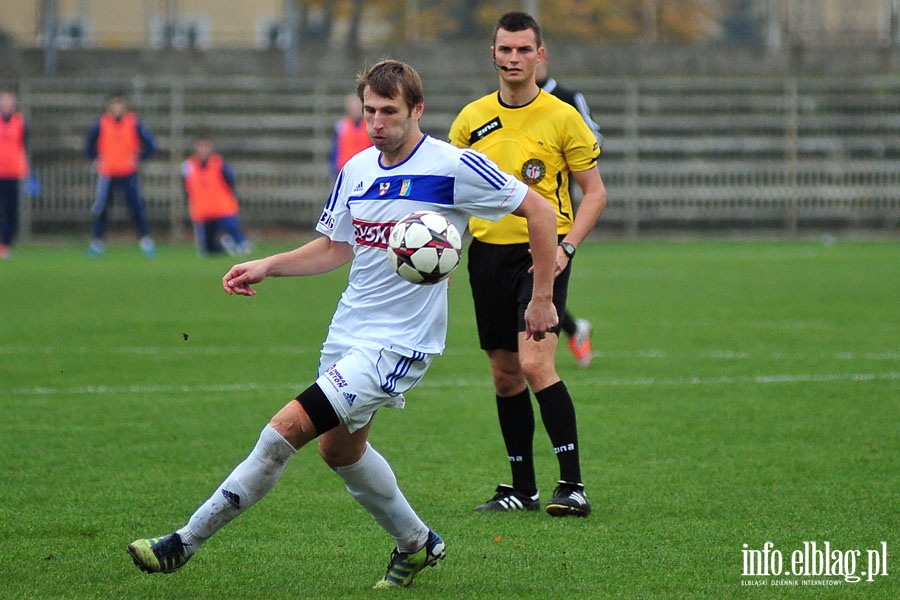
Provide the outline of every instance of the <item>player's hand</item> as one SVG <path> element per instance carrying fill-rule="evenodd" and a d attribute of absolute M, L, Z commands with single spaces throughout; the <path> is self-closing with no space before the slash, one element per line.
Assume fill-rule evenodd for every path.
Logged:
<path fill-rule="evenodd" d="M 224 291 L 230 295 L 234 294 L 248 296 L 255 296 L 257 292 L 250 286 L 262 281 L 267 275 L 265 267 L 261 260 L 238 264 L 234 266 L 227 272 L 222 281 Z"/>
<path fill-rule="evenodd" d="M 558 324 L 558 316 L 555 305 L 550 300 L 536 303 L 533 299 L 529 304 L 525 313 L 526 333 L 526 339 L 533 339 L 537 341 L 543 340 L 548 332 Z"/>

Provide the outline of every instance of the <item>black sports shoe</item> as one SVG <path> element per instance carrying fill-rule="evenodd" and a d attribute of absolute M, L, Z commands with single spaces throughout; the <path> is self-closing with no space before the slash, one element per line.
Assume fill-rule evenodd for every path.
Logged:
<path fill-rule="evenodd" d="M 438 561 L 444 559 L 446 554 L 446 546 L 441 536 L 430 529 L 426 543 L 421 549 L 413 553 L 402 553 L 395 546 L 385 576 L 375 584 L 374 589 L 388 589 L 396 587 L 409 587 L 418 573 L 426 567 L 434 567 Z"/>
<path fill-rule="evenodd" d="M 172 573 L 180 569 L 191 557 L 187 553 L 179 533 L 173 533 L 166 536 L 157 538 L 139 539 L 128 545 L 127 549 L 133 560 L 134 564 L 147 573 Z"/>
<path fill-rule="evenodd" d="M 496 488 L 496 492 L 494 496 L 490 501 L 475 507 L 474 511 L 499 511 L 501 512 L 523 510 L 530 511 L 537 511 L 540 507 L 539 495 L 536 493 L 530 497 L 517 491 L 513 487 L 502 484 Z"/>
<path fill-rule="evenodd" d="M 586 517 L 591 513 L 591 504 L 586 496 L 583 483 L 559 481 L 552 498 L 546 506 L 546 512 L 552 516 L 559 517 L 569 516 Z"/>

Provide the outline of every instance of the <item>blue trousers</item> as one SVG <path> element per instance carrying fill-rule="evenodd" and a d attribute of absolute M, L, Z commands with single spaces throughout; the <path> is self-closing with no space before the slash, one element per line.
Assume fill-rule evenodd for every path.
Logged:
<path fill-rule="evenodd" d="M 0 245 L 11 245 L 16 235 L 18 229 L 20 181 L 17 179 L 5 179 L 0 179 Z"/>
<path fill-rule="evenodd" d="M 236 246 L 243 246 L 246 240 L 239 223 L 237 215 L 193 223 L 197 248 L 200 254 L 218 254 L 227 251 L 219 239 L 221 234 L 226 234 L 230 236 Z"/>
<path fill-rule="evenodd" d="M 141 237 L 149 235 L 150 231 L 149 223 L 146 216 L 146 209 L 144 200 L 140 193 L 138 173 L 122 177 L 110 177 L 100 176 L 98 180 L 97 196 L 91 212 L 94 217 L 92 228 L 92 238 L 101 240 L 106 228 L 108 212 L 114 192 L 117 188 L 122 190 L 128 208 L 131 213 L 136 228 Z"/>

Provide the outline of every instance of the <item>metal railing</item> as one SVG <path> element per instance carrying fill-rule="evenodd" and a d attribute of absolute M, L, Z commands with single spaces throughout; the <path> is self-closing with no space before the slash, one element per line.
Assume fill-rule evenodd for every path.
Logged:
<path fill-rule="evenodd" d="M 661 227 L 779 228 L 791 234 L 810 226 L 896 228 L 900 222 L 900 77 L 869 76 L 854 78 L 703 78 L 681 77 L 641 79 L 576 78 L 563 83 L 584 92 L 606 139 L 600 166 L 609 195 L 609 207 L 601 222 L 632 235 Z M 178 236 L 187 222 L 178 170 L 195 135 L 204 132 L 236 170 L 243 221 L 258 226 L 312 227 L 331 185 L 327 162 L 333 123 L 340 117 L 347 82 L 304 82 L 247 78 L 176 78 L 80 81 L 59 79 L 35 79 L 18 82 L 20 101 L 30 121 L 32 168 L 43 185 L 43 193 L 23 205 L 22 237 L 46 228 L 85 231 L 96 183 L 91 164 L 80 154 L 85 133 L 102 110 L 105 95 L 113 89 L 125 89 L 132 107 L 158 138 L 159 153 L 142 167 L 142 182 L 152 221 Z M 460 84 L 456 80 L 430 84 L 422 129 L 444 138 L 458 108 L 491 89 L 495 80 L 481 79 Z M 112 213 L 113 224 L 126 222 L 126 216 L 120 207 Z"/>

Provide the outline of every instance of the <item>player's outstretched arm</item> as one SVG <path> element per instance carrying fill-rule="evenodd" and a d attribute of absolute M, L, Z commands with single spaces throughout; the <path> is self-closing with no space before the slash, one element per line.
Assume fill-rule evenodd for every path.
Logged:
<path fill-rule="evenodd" d="M 557 236 L 556 214 L 548 202 L 530 188 L 523 201 L 513 214 L 526 218 L 529 234 L 529 240 L 533 263 L 533 290 L 531 299 L 525 313 L 526 329 L 526 340 L 533 337 L 537 342 L 543 339 L 548 331 L 558 324 L 558 315 L 552 301 L 556 264 Z"/>
<path fill-rule="evenodd" d="M 353 255 L 352 247 L 346 243 L 333 241 L 329 238 L 323 236 L 294 250 L 235 265 L 225 275 L 222 281 L 224 291 L 229 295 L 234 294 L 248 296 L 257 295 L 252 286 L 268 277 L 281 277 L 315 275 L 331 271 L 351 262 Z"/>

